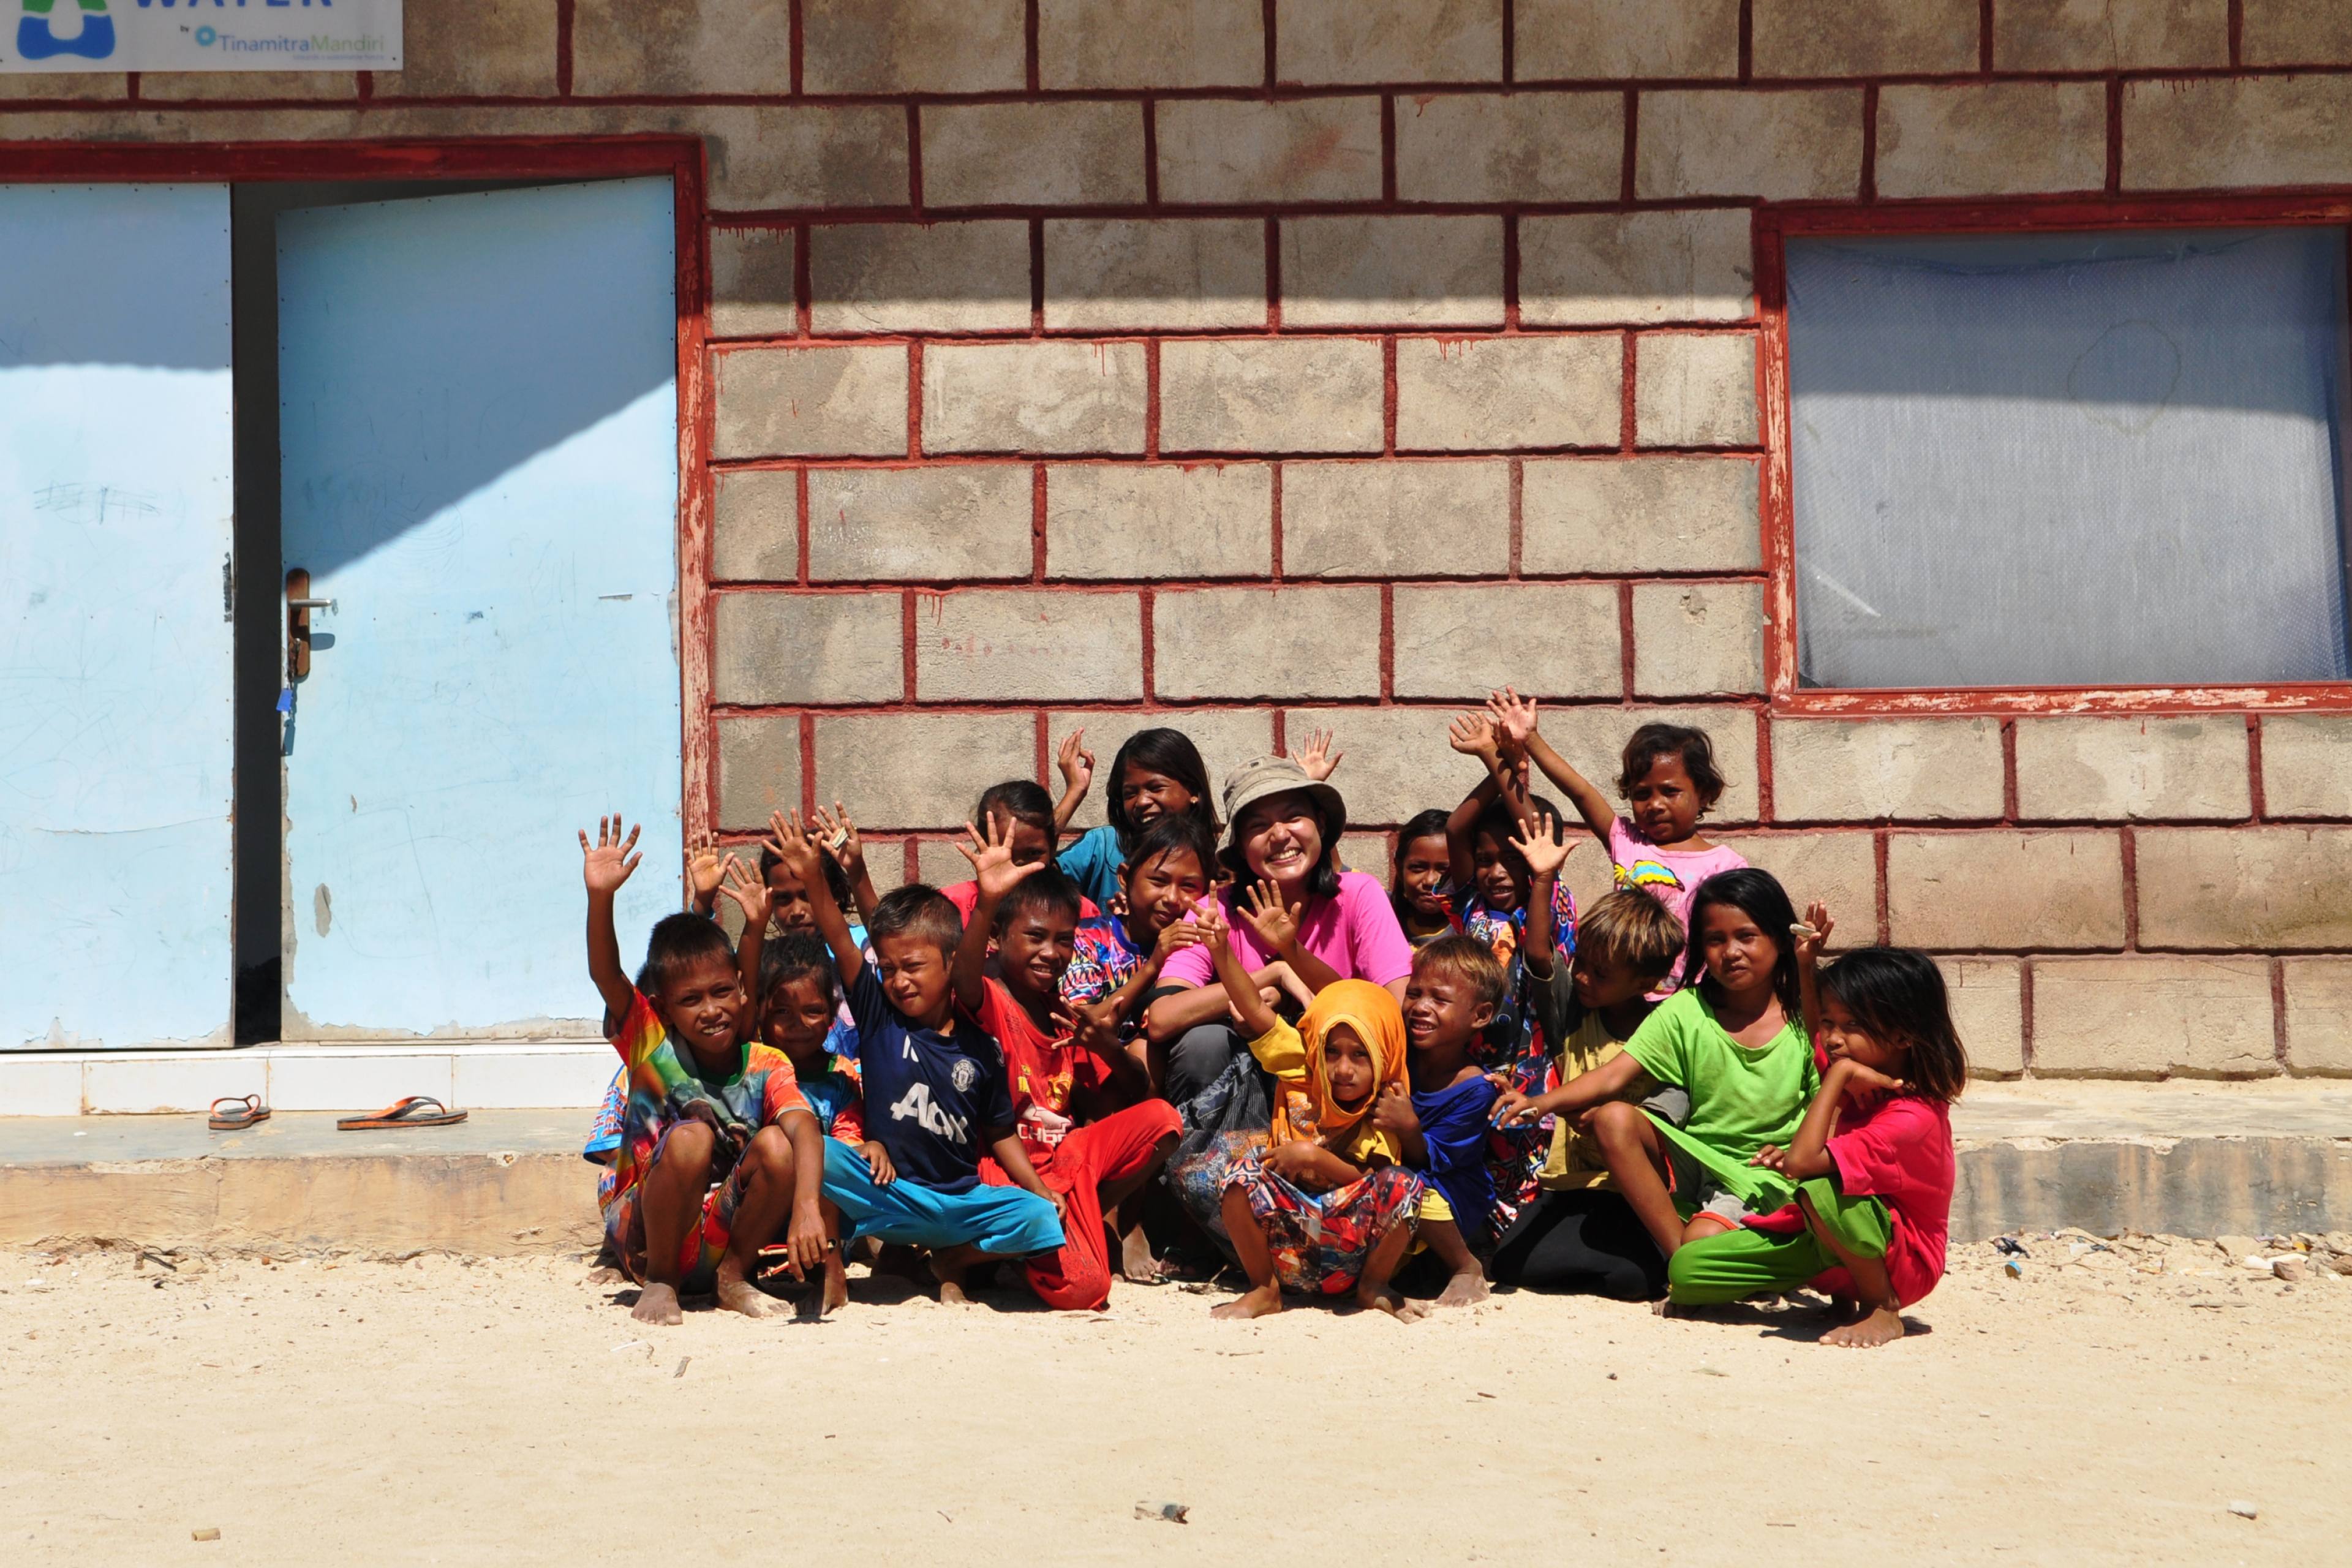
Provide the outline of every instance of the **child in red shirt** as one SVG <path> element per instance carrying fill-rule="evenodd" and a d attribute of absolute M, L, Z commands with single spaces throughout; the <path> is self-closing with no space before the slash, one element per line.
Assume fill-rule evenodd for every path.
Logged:
<path fill-rule="evenodd" d="M 1077 1016 L 1059 995 L 1060 981 L 1073 960 L 1081 901 L 1075 885 L 1044 861 L 1017 864 L 1010 837 L 992 820 L 963 852 L 975 867 L 976 904 L 956 953 L 953 979 L 957 1008 L 998 1041 L 1004 1057 L 1018 1137 L 1038 1180 L 1064 1200 L 1064 1247 L 1023 1264 L 1030 1287 L 1050 1308 L 1097 1310 L 1108 1301 L 1111 1274 L 1103 1215 L 1156 1174 L 1177 1142 L 1181 1121 L 1174 1106 L 1151 1097 L 1080 1128 L 1069 1115 L 1072 1090 L 1080 1079 L 1129 1079 L 1138 1093 L 1149 1093 L 1140 1068 L 1119 1042 L 1114 1019 Z M 981 1179 L 993 1185 L 1012 1184 L 993 1160 L 982 1161 Z M 1002 979 L 985 973 L 992 938 Z"/>
<path fill-rule="evenodd" d="M 1819 1093 L 1786 1150 L 1766 1146 L 1751 1163 L 1780 1171 L 1799 1184 L 1795 1204 L 1680 1247 L 1669 1261 L 1670 1303 L 1708 1305 L 1807 1285 L 1832 1294 L 1843 1319 L 1822 1343 L 1871 1348 L 1904 1335 L 1901 1309 L 1927 1297 L 1943 1275 L 1956 1165 L 1948 1108 L 1964 1089 L 1969 1065 L 1950 1017 L 1946 986 L 1934 961 L 1915 950 L 1871 947 L 1847 953 L 1813 978 L 1813 960 L 1834 923 L 1818 902 L 1797 929 L 1803 1014 L 1813 1025 L 1816 1051 L 1829 1058 Z"/>

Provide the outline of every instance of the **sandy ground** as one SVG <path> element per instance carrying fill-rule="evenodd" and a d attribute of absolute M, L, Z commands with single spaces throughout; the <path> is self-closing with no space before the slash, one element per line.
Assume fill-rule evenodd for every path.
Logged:
<path fill-rule="evenodd" d="M 691 1310 L 683 1328 L 642 1331 L 624 1310 L 635 1295 L 570 1260 L 177 1259 L 176 1272 L 117 1253 L 0 1258 L 0 1563 L 169 1563 L 751 1562 L 868 1548 L 877 1561 L 959 1563 L 1573 1561 L 1588 1563 L 2342 1563 L 2352 1557 L 2352 1279 L 2258 1279 L 2210 1244 L 2125 1241 L 2104 1252 L 2081 1235 L 2031 1238 L 2022 1279 L 2005 1279 L 1990 1247 L 1966 1247 L 1905 1342 L 1874 1352 L 1822 1348 L 1817 1312 L 1731 1309 L 1716 1321 L 1665 1321 L 1635 1306 L 1518 1293 L 1418 1324 L 1309 1306 L 1251 1325 L 1211 1321 L 1214 1294 L 1121 1286 L 1106 1314 L 1050 1315 L 1008 1292 L 959 1310 L 861 1279 L 853 1306 L 823 1325 Z M 1188 1504 L 1188 1523 L 1137 1520 L 1142 1500 Z"/>

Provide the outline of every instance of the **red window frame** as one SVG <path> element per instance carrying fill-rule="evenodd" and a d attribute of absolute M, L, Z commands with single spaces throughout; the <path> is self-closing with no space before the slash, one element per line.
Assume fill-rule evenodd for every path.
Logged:
<path fill-rule="evenodd" d="M 2352 682 L 2284 683 L 2273 685 L 2098 688 L 2038 687 L 1946 689 L 1801 689 L 1798 686 L 1796 603 L 1785 258 L 1786 238 L 1823 235 L 1957 235 L 2112 228 L 2344 226 L 2352 230 L 2352 197 L 2322 195 L 2121 202 L 2106 200 L 1922 203 L 1874 207 L 1796 205 L 1757 209 L 1754 230 L 1759 334 L 1759 395 L 1765 438 L 1760 495 L 1768 610 L 1766 649 L 1767 691 L 1771 710 L 1796 715 L 1846 716 L 1922 714 L 1988 715 L 2288 710 L 2352 710 Z"/>
<path fill-rule="evenodd" d="M 681 784 L 682 827 L 688 843 L 708 834 L 716 820 L 715 732 L 709 707 L 712 686 L 711 489 L 709 461 L 713 416 L 709 362 L 708 184 L 704 145 L 698 137 L 669 135 L 334 141 L 286 143 L 146 143 L 0 142 L 5 183 L 256 183 L 286 181 L 554 179 L 667 176 L 674 184 L 678 478 L 677 553 L 680 610 Z"/>

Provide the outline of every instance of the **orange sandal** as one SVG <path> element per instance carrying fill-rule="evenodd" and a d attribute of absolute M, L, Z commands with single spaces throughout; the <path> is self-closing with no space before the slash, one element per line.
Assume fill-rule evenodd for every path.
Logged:
<path fill-rule="evenodd" d="M 225 1097 L 212 1102 L 208 1118 L 209 1130 L 215 1131 L 244 1130 L 269 1118 L 271 1112 L 257 1094 L 242 1097 Z"/>
<path fill-rule="evenodd" d="M 435 1098 L 419 1096 L 406 1098 L 375 1113 L 338 1119 L 336 1125 L 338 1131 L 353 1131 L 449 1125 L 464 1121 L 468 1114 L 465 1110 L 450 1110 Z"/>

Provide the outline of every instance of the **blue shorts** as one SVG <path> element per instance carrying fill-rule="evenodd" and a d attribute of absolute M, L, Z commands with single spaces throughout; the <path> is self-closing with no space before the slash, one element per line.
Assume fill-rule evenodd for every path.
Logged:
<path fill-rule="evenodd" d="M 1056 1251 L 1064 1246 L 1064 1233 L 1053 1205 L 1024 1189 L 982 1184 L 961 1193 L 945 1193 L 901 1176 L 888 1184 L 877 1184 L 862 1154 L 835 1138 L 826 1138 L 823 1196 L 841 1210 L 843 1241 L 866 1237 L 940 1251 L 969 1243 L 986 1254 L 1017 1258 Z"/>

